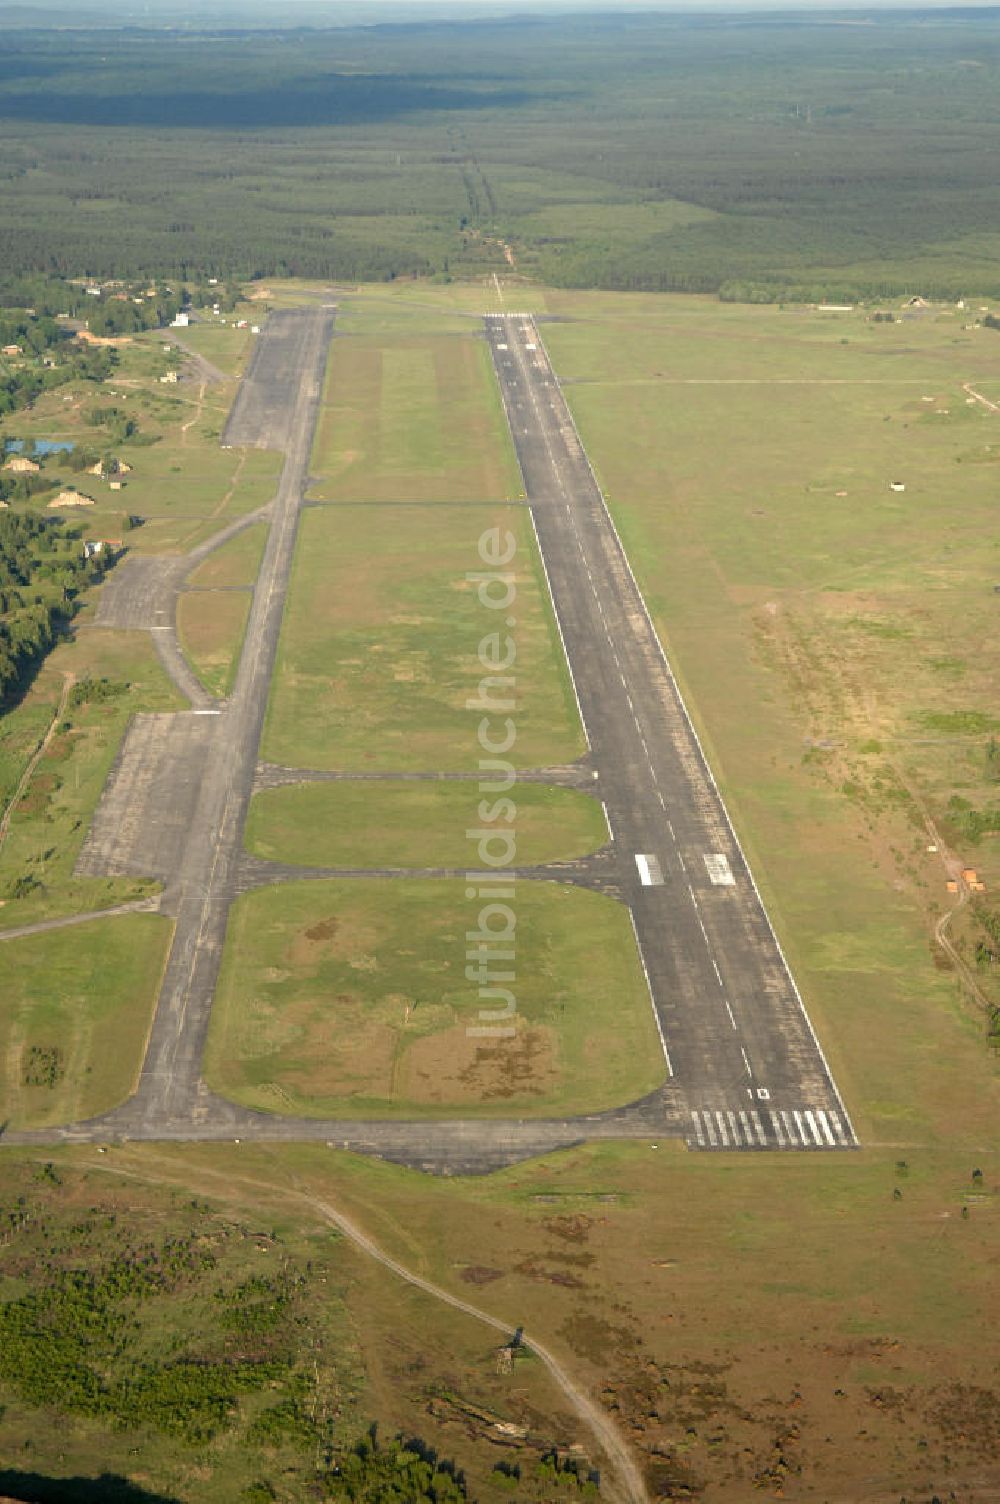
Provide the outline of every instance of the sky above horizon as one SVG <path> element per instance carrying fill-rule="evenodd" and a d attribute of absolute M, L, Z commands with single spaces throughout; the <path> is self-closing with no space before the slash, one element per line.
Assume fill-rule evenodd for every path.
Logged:
<path fill-rule="evenodd" d="M 996 9 L 995 0 L 968 0 L 957 6 L 954 0 L 843 0 L 200 0 L 100 0 L 0 0 L 0 16 L 5 11 L 49 13 L 140 17 L 161 15 L 184 16 L 188 18 L 245 15 L 256 20 L 267 17 L 279 21 L 290 16 L 342 15 L 405 9 L 416 12 L 465 11 L 475 15 L 559 11 L 662 11 L 666 12 L 783 11 L 947 9 Z"/>

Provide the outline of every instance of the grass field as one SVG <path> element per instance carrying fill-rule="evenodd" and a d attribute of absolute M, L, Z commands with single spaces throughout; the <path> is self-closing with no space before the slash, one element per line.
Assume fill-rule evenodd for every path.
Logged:
<path fill-rule="evenodd" d="M 550 1345 L 616 1420 L 646 1465 L 652 1495 L 716 1504 L 761 1497 L 863 1500 L 992 1499 L 1000 1490 L 993 1315 L 998 1204 L 997 1065 L 980 1018 L 935 958 L 929 927 L 945 905 L 944 872 L 917 814 L 923 800 L 949 842 L 988 879 L 983 908 L 996 911 L 997 841 L 966 818 L 998 803 L 988 746 L 995 733 L 995 469 L 1000 423 L 964 386 L 1000 400 L 1000 338 L 940 309 L 892 326 L 798 308 L 758 309 L 687 299 L 506 289 L 512 306 L 546 307 L 566 321 L 542 329 L 802 990 L 866 1147 L 846 1156 L 687 1155 L 673 1142 L 593 1145 L 480 1179 L 432 1178 L 317 1147 L 205 1145 L 45 1149 L 60 1174 L 83 1176 L 66 1205 L 146 1206 L 149 1176 L 218 1206 L 241 1229 L 295 1237 L 318 1268 L 330 1242 L 309 1195 L 343 1206 L 400 1261 Z M 469 906 L 460 884 L 405 881 L 283 885 L 242 897 L 234 909 L 205 1068 L 216 1090 L 262 1109 L 347 1116 L 566 1113 L 623 1100 L 657 1083 L 655 1033 L 624 910 L 585 893 L 526 883 L 518 890 L 520 1035 L 488 1059 L 470 1059 L 463 1025 L 477 1000 L 462 972 Z M 522 510 L 339 506 L 305 513 L 265 748 L 277 761 L 357 768 L 475 767 L 475 717 L 466 711 L 482 614 L 461 588 L 481 528 L 496 520 L 516 531 L 523 562 L 531 541 Z M 346 1425 L 366 1409 L 456 1458 L 481 1504 L 512 1496 L 493 1469 L 497 1456 L 535 1467 L 532 1440 L 499 1451 L 484 1410 L 564 1445 L 589 1439 L 527 1355 L 509 1379 L 495 1374 L 494 1337 L 353 1256 L 307 1304 L 326 1313 L 345 1297 L 358 1346 L 327 1328 L 309 1348 L 321 1365 L 342 1348 L 364 1355 L 365 1379 L 329 1378 Z M 196 1449 L 93 1421 L 57 1425 L 4 1388 L 0 1451 L 30 1437 L 38 1471 L 118 1469 L 146 1487 L 197 1504 L 229 1504 L 235 1481 L 266 1478 L 289 1504 L 304 1500 L 313 1465 L 291 1450 L 248 1447 L 242 1401 L 224 1437 Z M 259 796 L 248 826 L 305 851 L 445 850 L 435 810 L 465 790 L 332 786 Z M 519 763 L 563 760 L 579 748 L 573 704 L 533 563 L 517 606 Z M 344 299 L 343 322 L 375 336 L 486 305 L 487 287 L 395 285 Z M 9 778 L 44 725 L 60 683 L 46 669 L 0 745 L 0 775 Z M 6 1248 L 4 1296 L 41 1276 L 43 1259 Z M 4 1199 L 37 1195 L 9 1166 L 42 1176 L 37 1159 L 4 1150 Z M 158 1329 L 171 1352 L 188 1351 L 183 1300 Z M 26 1015 L 43 1046 L 52 1005 L 41 982 Z M 0 909 L 0 923 L 18 922 L 55 898 L 33 894 Z M 68 931 L 61 972 L 78 973 L 81 931 Z M 971 959 L 983 929 L 961 917 L 959 935 Z M 218 559 L 223 584 L 254 564 Z M 530 1475 L 515 1497 L 553 1499 Z M 40 857 L 47 826 L 36 810 L 32 854 Z M 553 810 L 537 839 L 570 830 Z M 94 653 L 100 634 L 86 629 L 73 652 Z M 18 987 L 43 974 L 17 963 Z"/>
<path fill-rule="evenodd" d="M 481 794 L 476 783 L 365 783 L 337 782 L 288 787 L 257 793 L 250 804 L 245 837 L 247 848 L 266 859 L 320 866 L 422 867 L 476 865 L 475 842 L 466 832 L 482 829 L 481 803 L 489 814 L 498 794 Z M 514 805 L 509 822 L 498 815 L 498 827 L 516 835 L 516 865 L 563 861 L 594 851 L 608 840 L 607 825 L 597 799 L 565 789 L 521 782 L 505 795 Z"/>
<path fill-rule="evenodd" d="M 127 915 L 3 942 L 2 958 L 6 976 L 0 1033 L 3 1067 L 2 1120 L 14 1127 L 35 1127 L 85 1119 L 118 1105 L 129 1094 L 137 1078 L 171 932 L 170 922 L 156 915 Z"/>
<path fill-rule="evenodd" d="M 225 696 L 232 688 L 252 598 L 250 589 L 257 577 L 267 534 L 266 524 L 253 524 L 212 553 L 186 579 L 187 589 L 179 596 L 177 608 L 177 627 L 183 651 L 206 688 L 216 696 Z"/>
<path fill-rule="evenodd" d="M 870 1149 L 849 1156 L 689 1156 L 661 1142 L 583 1147 L 483 1178 L 433 1178 L 318 1148 L 188 1147 L 168 1151 L 176 1183 L 258 1208 L 295 1205 L 296 1195 L 320 1195 L 351 1215 L 395 1257 L 459 1295 L 547 1342 L 612 1415 L 646 1466 L 651 1495 L 723 1504 L 756 1497 L 829 1498 L 832 1477 L 845 1500 L 990 1496 L 997 1486 L 995 1357 L 982 1329 L 992 1309 L 1000 1168 L 995 1155 L 951 1149 Z M 163 1152 L 131 1145 L 122 1155 L 125 1167 L 163 1174 Z M 490 1452 L 471 1430 L 452 1442 L 460 1461 Z M 440 1307 L 436 1350 L 447 1346 L 451 1313 Z"/>
<path fill-rule="evenodd" d="M 249 327 L 242 329 L 235 327 L 238 319 L 258 320 L 261 316 L 260 308 L 253 304 L 240 304 L 232 313 L 225 314 L 226 324 L 217 323 L 209 313 L 201 315 L 204 320 L 191 324 L 176 337 L 180 347 L 189 349 L 202 356 L 221 371 L 235 378 L 242 375 L 254 341 Z"/>
<path fill-rule="evenodd" d="M 865 1138 L 984 1141 L 1000 1095 L 982 1021 L 957 992 L 955 975 L 935 964 L 929 926 L 946 905 L 945 873 L 919 814 L 922 799 L 960 854 L 985 874 L 989 891 L 1000 878 L 995 836 L 969 846 L 948 805 L 956 791 L 978 809 L 997 804 L 986 755 L 995 703 L 995 621 L 992 463 L 1000 448 L 1000 418 L 966 399 L 965 387 L 1000 373 L 1000 345 L 988 330 L 966 331 L 954 310 L 876 326 L 862 314 L 725 307 L 706 301 L 548 294 L 549 306 L 571 320 L 545 327 L 545 338 L 642 584 L 681 677 L 809 1006 Z"/>
<path fill-rule="evenodd" d="M 433 508 L 407 505 L 370 510 L 362 505 L 307 511 L 302 519 L 264 735 L 264 757 L 288 765 L 342 770 L 437 771 L 475 770 L 482 753 L 476 736 L 481 713 L 466 707 L 477 698 L 482 671 L 477 654 L 482 637 L 496 630 L 496 612 L 483 606 L 466 575 L 482 569 L 477 547 L 484 530 L 497 527 L 514 534 L 516 582 L 516 742 L 508 756 L 521 768 L 575 759 L 585 748 L 528 517 L 520 508 Z"/>
<path fill-rule="evenodd" d="M 262 523 L 249 526 L 209 555 L 185 580 L 186 586 L 201 589 L 219 589 L 252 585 L 256 580 L 267 535 L 267 525 Z"/>
<path fill-rule="evenodd" d="M 521 496 L 520 476 L 508 433 L 488 351 L 483 341 L 460 335 L 376 335 L 337 339 L 332 348 L 312 465 L 317 479 L 310 492 L 315 498 L 348 501 L 486 502 Z"/>
<path fill-rule="evenodd" d="M 180 642 L 185 655 L 205 687 L 215 696 L 225 696 L 231 690 L 239 659 L 251 602 L 250 591 L 186 591 L 179 596 L 177 608 L 177 623 Z"/>
<path fill-rule="evenodd" d="M 3 804 L 11 797 L 29 759 L 55 717 L 67 675 L 75 680 L 69 704 L 15 811 L 0 856 L 0 930 L 111 905 L 153 892 L 155 884 L 132 878 L 75 878 L 73 869 L 130 715 L 138 711 L 179 710 L 184 703 L 162 672 L 147 634 L 118 632 L 80 624 L 72 640 L 62 643 L 50 654 L 21 704 L 5 713 L 0 721 L 0 769 L 4 783 Z"/>
<path fill-rule="evenodd" d="M 93 498 L 94 506 L 72 512 L 71 519 L 90 537 L 124 537 L 131 550 L 141 552 L 184 551 L 272 497 L 280 466 L 280 456 L 263 451 L 223 451 L 218 441 L 235 392 L 235 382 L 205 386 L 196 378 L 165 387 L 157 379 L 166 370 L 179 368 L 175 352 L 165 352 L 159 339 L 147 334 L 118 346 L 119 368 L 103 384 L 81 383 L 42 395 L 30 411 L 14 414 L 7 427 L 9 435 L 72 442 L 100 454 L 111 450 L 131 467 L 122 492 L 110 492 L 107 482 L 95 476 L 71 474 L 55 455 L 46 462 L 45 473 Z M 138 424 L 138 436 L 116 445 L 113 420 L 95 425 L 88 419 L 97 410 L 113 410 Z M 128 529 L 127 516 L 141 518 L 141 526 Z M 32 504 L 44 510 L 48 496 Z"/>
<path fill-rule="evenodd" d="M 113 632 L 92 627 L 98 593 L 94 590 L 73 621 L 73 635 L 49 654 L 21 702 L 5 711 L 0 722 L 0 803 L 6 803 L 39 741 L 52 721 L 67 675 L 77 681 L 69 711 L 38 766 L 0 853 L 0 929 L 84 910 L 101 909 L 152 890 L 152 885 L 136 880 L 75 878 L 71 873 L 130 714 L 179 709 L 185 704 L 163 675 L 147 634 Z M 110 447 L 131 467 L 123 493 L 110 493 L 100 477 L 72 475 L 55 455 L 46 462 L 45 474 L 70 482 L 95 499 L 95 506 L 69 516 L 82 537 L 122 537 L 130 552 L 180 551 L 219 531 L 227 521 L 270 500 L 280 465 L 280 455 L 221 451 L 217 440 L 235 385 L 202 388 L 193 382 L 165 389 L 157 379 L 172 361 L 157 338 L 145 336 L 119 345 L 120 367 L 102 387 L 87 384 L 43 394 L 30 411 L 16 414 L 6 431 L 18 436 L 70 441 L 103 454 Z M 182 599 L 181 627 L 198 669 L 217 693 L 225 692 L 242 635 L 248 596 L 197 594 Z M 259 564 L 266 529 L 255 525 L 208 558 L 192 576 L 192 584 L 220 587 L 252 583 Z M 110 406 L 139 422 L 139 441 L 112 445 L 112 424 L 90 424 L 88 414 Z M 88 680 L 110 679 L 113 692 L 85 693 Z M 126 531 L 124 508 L 142 521 Z M 28 504 L 44 510 L 47 496 Z"/>
<path fill-rule="evenodd" d="M 475 928 L 478 910 L 460 882 L 404 879 L 286 884 L 245 895 L 232 911 L 205 1059 L 206 1080 L 227 1097 L 262 1109 L 315 1115 L 462 1113 L 500 1115 L 592 1111 L 630 1101 L 661 1083 L 665 1073 L 647 990 L 625 907 L 583 890 L 524 881 L 516 893 L 516 1036 L 482 1040 L 466 1032 L 479 1024 L 477 986 L 465 978 L 466 931 Z"/>

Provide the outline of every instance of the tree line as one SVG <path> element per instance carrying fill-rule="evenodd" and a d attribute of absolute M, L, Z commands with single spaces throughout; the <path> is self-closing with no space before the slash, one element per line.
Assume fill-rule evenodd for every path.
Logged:
<path fill-rule="evenodd" d="M 60 519 L 42 518 L 31 512 L 0 511 L 0 706 L 18 690 L 73 615 L 80 591 L 101 577 L 103 570 L 100 554 L 85 560 L 78 532 Z"/>

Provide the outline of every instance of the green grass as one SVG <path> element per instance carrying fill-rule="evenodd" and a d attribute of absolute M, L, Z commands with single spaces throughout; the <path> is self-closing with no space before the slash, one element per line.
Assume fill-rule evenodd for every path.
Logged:
<path fill-rule="evenodd" d="M 281 458 L 269 452 L 225 451 L 218 447 L 218 433 L 214 432 L 189 453 L 168 434 L 156 447 L 143 451 L 123 496 L 128 509 L 145 519 L 143 526 L 128 535 L 129 547 L 141 552 L 186 551 L 236 518 L 267 503 L 273 496 Z M 88 525 L 93 532 L 99 530 L 101 515 L 98 509 L 88 514 Z"/>
<path fill-rule="evenodd" d="M 477 739 L 481 712 L 466 707 L 478 697 L 482 672 L 477 655 L 482 638 L 497 630 L 497 611 L 483 607 L 467 575 L 483 568 L 477 548 L 484 531 L 497 527 L 514 534 L 516 582 L 515 743 L 508 755 L 520 768 L 564 762 L 580 755 L 584 744 L 527 513 L 519 508 L 342 507 L 306 512 L 302 519 L 263 740 L 264 757 L 285 764 L 338 770 L 475 771 L 483 754 Z"/>
<path fill-rule="evenodd" d="M 189 588 L 180 595 L 177 608 L 177 625 L 182 648 L 197 675 L 212 694 L 223 697 L 233 688 L 252 598 L 250 590 L 240 590 L 235 587 L 252 586 L 257 576 L 267 536 L 266 524 L 252 524 L 213 552 L 187 577 L 186 584 Z"/>
<path fill-rule="evenodd" d="M 492 284 L 481 286 L 456 282 L 443 286 L 425 282 L 395 282 L 374 286 L 361 285 L 338 297 L 336 327 L 338 334 L 365 336 L 371 339 L 410 340 L 427 343 L 431 349 L 440 346 L 442 336 L 472 336 L 481 330 L 483 311 L 494 306 L 496 299 Z"/>
<path fill-rule="evenodd" d="M 332 347 L 312 463 L 317 479 L 310 494 L 316 498 L 349 501 L 495 501 L 522 495 L 521 483 L 487 347 L 483 341 L 462 335 L 405 337 L 384 334 L 337 340 Z"/>
<path fill-rule="evenodd" d="M 514 1385 L 498 1386 L 490 1335 L 481 1322 L 446 1309 L 358 1251 L 315 1206 L 271 1195 L 272 1165 L 255 1157 L 246 1164 L 260 1191 L 253 1193 L 236 1164 L 222 1181 L 209 1168 L 184 1184 L 183 1155 L 157 1145 L 137 1162 L 122 1147 L 3 1151 L 4 1235 L 0 1248 L 0 1483 L 8 1493 L 47 1491 L 75 1497 L 185 1500 L 185 1504 L 243 1504 L 277 1495 L 286 1504 L 310 1504 L 332 1485 L 331 1471 L 375 1420 L 383 1447 L 395 1434 L 421 1438 L 443 1458 L 454 1458 L 469 1480 L 469 1497 L 490 1504 L 511 1497 L 490 1481 L 497 1453 L 487 1436 L 491 1418 L 512 1424 L 503 1453 L 522 1460 L 524 1501 L 549 1504 L 553 1494 L 537 1471 L 539 1454 L 548 1445 L 568 1446 L 576 1434 L 542 1365 L 523 1355 Z"/>
<path fill-rule="evenodd" d="M 225 326 L 216 322 L 208 310 L 204 310 L 201 315 L 205 322 L 197 322 L 178 332 L 175 340 L 182 349 L 187 348 L 202 356 L 225 373 L 234 377 L 242 376 L 254 339 L 249 329 L 236 329 L 236 320 L 245 318 L 251 323 L 258 322 L 262 316 L 260 308 L 253 304 L 241 304 L 237 309 L 224 315 L 227 321 Z M 167 340 L 174 339 L 171 332 Z"/>
<path fill-rule="evenodd" d="M 480 1004 L 475 983 L 465 978 L 467 933 L 475 929 L 482 900 L 466 898 L 462 882 L 400 879 L 308 882 L 260 890 L 240 898 L 233 907 L 205 1057 L 206 1080 L 232 1100 L 267 1110 L 329 1116 L 467 1113 L 499 1116 L 594 1111 L 629 1101 L 653 1089 L 664 1077 L 664 1064 L 626 908 L 609 899 L 566 886 L 522 882 L 511 904 L 516 914 L 516 1032 L 513 1038 L 476 1038 L 466 1031 L 482 1025 Z"/>
<path fill-rule="evenodd" d="M 684 299 L 551 294 L 550 306 L 568 319 L 542 330 L 594 464 L 682 684 L 833 1069 L 865 1138 L 981 1141 L 1000 1096 L 997 1073 L 976 1014 L 959 997 L 953 977 L 935 967 L 927 929 L 943 905 L 945 873 L 893 772 L 897 761 L 941 818 L 957 785 L 978 806 L 989 805 L 983 749 L 993 706 L 993 483 L 988 465 L 968 463 L 996 443 L 991 414 L 970 410 L 960 423 L 926 418 L 924 398 L 965 411 L 962 383 L 1000 369 L 1000 352 L 950 318 L 871 326 L 860 313 L 826 317 L 806 309 L 749 309 Z M 975 853 L 988 878 L 997 870 L 991 837 Z M 900 475 L 908 482 L 904 495 L 890 493 L 887 479 Z M 932 666 L 935 660 L 961 665 L 946 677 Z"/>
<path fill-rule="evenodd" d="M 0 1058 L 3 1062 L 3 1119 L 13 1127 L 39 1127 L 88 1118 L 116 1106 L 128 1096 L 137 1079 L 171 933 L 171 923 L 156 915 L 128 915 L 2 942 L 2 958 L 6 976 L 3 1013 L 0 1017 Z"/>
<path fill-rule="evenodd" d="M 235 384 L 207 388 L 202 396 L 197 381 L 166 387 L 159 384 L 158 375 L 170 362 L 158 338 L 146 334 L 119 348 L 120 367 L 103 385 L 83 384 L 43 395 L 29 412 L 16 414 L 11 430 L 19 436 L 71 441 L 101 454 L 110 447 L 132 467 L 123 491 L 113 493 L 99 477 L 72 475 L 56 455 L 46 462 L 45 474 L 77 487 L 95 500 L 95 506 L 67 514 L 89 537 L 123 537 L 133 552 L 184 551 L 273 497 L 282 456 L 264 451 L 222 450 L 218 441 L 235 392 Z M 138 422 L 142 442 L 113 446 L 108 430 L 86 423 L 86 413 L 100 406 L 117 406 Z M 142 518 L 142 525 L 128 531 L 126 515 Z M 33 504 L 45 510 L 45 499 Z"/>
<path fill-rule="evenodd" d="M 246 528 L 210 554 L 185 580 L 186 587 L 211 588 L 224 588 L 234 586 L 253 585 L 257 576 L 268 532 L 266 524 L 254 524 Z"/>
<path fill-rule="evenodd" d="M 363 1400 L 369 1381 L 342 1283 L 353 1256 L 339 1239 L 300 1228 L 280 1236 L 251 1212 L 243 1217 L 171 1188 L 128 1186 L 113 1174 L 94 1179 L 85 1169 L 27 1158 L 4 1166 L 4 1192 L 18 1208 L 0 1251 L 0 1317 L 4 1339 L 0 1347 L 0 1484 L 20 1491 L 27 1473 L 55 1480 L 45 1488 L 108 1497 L 126 1488 L 135 1500 L 170 1497 L 201 1502 L 246 1498 L 244 1491 L 273 1469 L 302 1471 L 302 1487 L 289 1497 L 302 1500 L 313 1483 L 316 1453 L 346 1445 L 365 1424 Z M 29 1456 L 23 1439 L 34 1436 Z"/>
<path fill-rule="evenodd" d="M 49 728 L 58 703 L 58 681 L 51 676 L 45 688 L 15 709 L 8 710 L 0 720 L 0 810 L 5 809 L 16 788 L 25 767 Z"/>
<path fill-rule="evenodd" d="M 200 680 L 212 694 L 221 697 L 229 693 L 234 683 L 251 603 L 250 591 L 191 591 L 180 594 L 177 607 L 177 627 L 182 650 Z"/>
<path fill-rule="evenodd" d="M 318 1145 L 128 1145 L 113 1154 L 128 1175 L 166 1177 L 186 1193 L 253 1208 L 254 1226 L 275 1224 L 281 1237 L 314 1220 L 313 1196 L 347 1214 L 396 1259 L 513 1327 L 524 1322 L 528 1351 L 511 1387 L 496 1384 L 486 1333 L 478 1339 L 495 1406 L 507 1406 L 540 1367 L 529 1355 L 533 1337 L 545 1342 L 590 1394 L 610 1407 L 661 1495 L 695 1481 L 707 1498 L 762 1494 L 761 1478 L 822 1497 L 833 1475 L 848 1498 L 864 1498 L 875 1466 L 887 1496 L 922 1497 L 917 1489 L 977 1487 L 995 1475 L 996 1370 L 981 1331 L 992 1308 L 998 1199 L 994 1159 L 970 1147 L 929 1150 L 891 1144 L 849 1155 L 694 1155 L 663 1140 L 588 1144 L 484 1176 L 432 1176 Z M 422 1308 L 423 1362 L 406 1366 L 419 1295 L 392 1303 L 393 1285 L 380 1279 L 354 1307 L 382 1317 L 363 1345 L 374 1376 L 384 1353 L 392 1355 L 380 1399 L 395 1410 L 443 1351 L 458 1372 L 467 1332 L 463 1318 L 438 1304 Z M 448 1385 L 425 1410 L 430 1424 L 440 1425 L 484 1504 L 500 1492 L 479 1481 L 497 1448 L 447 1404 Z M 366 1266 L 359 1262 L 350 1290 L 360 1292 Z M 527 1466 L 525 1451 L 503 1451 Z"/>
<path fill-rule="evenodd" d="M 516 853 L 512 860 L 519 865 L 568 860 L 599 848 L 609 837 L 599 801 L 571 790 L 521 782 L 504 795 L 481 792 L 476 783 L 335 783 L 288 787 L 255 794 L 250 806 L 244 839 L 251 852 L 268 859 L 307 865 L 381 867 L 477 866 L 476 843 L 484 827 L 480 804 L 497 818 L 493 830 L 511 831 L 516 837 Z M 500 797 L 511 800 L 513 809 L 493 809 Z"/>
<path fill-rule="evenodd" d="M 12 789 L 57 708 L 64 674 L 73 674 L 80 685 L 88 678 L 107 678 L 122 691 L 109 698 L 70 705 L 12 817 L 0 868 L 0 930 L 83 911 L 101 909 L 154 891 L 154 883 L 132 878 L 86 878 L 74 876 L 73 869 L 130 716 L 138 711 L 178 711 L 184 703 L 161 669 L 147 634 L 111 631 L 80 624 L 72 640 L 59 645 L 49 657 L 23 703 L 0 718 L 0 749 L 7 748 L 6 776 Z M 12 896 L 19 881 L 24 896 Z"/>

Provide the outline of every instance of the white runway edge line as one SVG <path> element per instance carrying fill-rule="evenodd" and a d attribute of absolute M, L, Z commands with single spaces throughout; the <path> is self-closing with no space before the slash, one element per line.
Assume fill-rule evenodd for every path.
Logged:
<path fill-rule="evenodd" d="M 559 636 L 564 660 L 568 671 L 581 725 L 588 750 L 593 750 L 561 624 L 544 555 L 541 547 L 526 479 L 521 463 L 502 387 L 494 364 L 494 375 L 497 382 L 497 388 L 522 481 L 522 486 L 528 505 L 537 556 L 542 567 L 553 615 Z M 631 906 L 627 906 L 636 947 L 645 979 L 651 1010 L 669 1077 L 673 1077 L 674 1073 L 660 1017 L 657 1010 L 651 982 Z"/>
<path fill-rule="evenodd" d="M 640 942 L 632 908 L 628 905 L 628 911 L 637 951 L 645 979 L 652 1014 L 667 1069 L 668 1077 L 672 1078 L 674 1073 L 661 1021 L 655 1003 L 651 982 Z"/>
<path fill-rule="evenodd" d="M 592 744 L 581 704 L 571 661 L 568 652 L 546 562 L 541 547 L 526 478 L 522 466 L 502 387 L 494 363 L 494 374 L 501 403 L 522 482 L 522 488 L 526 500 L 534 538 L 536 555 L 541 565 L 551 608 L 562 648 L 563 660 L 567 668 L 580 722 L 588 752 L 592 751 Z"/>
<path fill-rule="evenodd" d="M 536 553 L 542 567 L 551 608 L 562 648 L 563 658 L 568 672 L 580 722 L 588 752 L 592 751 L 592 745 L 588 727 L 583 713 L 572 665 L 566 646 L 562 625 L 552 589 L 549 573 L 540 543 L 532 505 L 528 498 L 528 508 L 535 544 Z M 527 487 L 525 493 L 527 497 Z"/>
<path fill-rule="evenodd" d="M 507 431 L 510 435 L 510 441 L 513 446 L 514 454 L 520 474 L 520 483 L 528 505 L 528 515 L 531 519 L 531 529 L 535 542 L 535 548 L 546 583 L 546 589 L 549 593 L 549 602 L 552 607 L 552 617 L 559 635 L 559 642 L 562 648 L 562 660 L 570 678 L 570 683 L 573 688 L 573 697 L 576 702 L 576 709 L 583 731 L 583 738 L 586 742 L 586 749 L 592 750 L 591 741 L 585 718 L 576 685 L 576 680 L 567 650 L 558 611 L 552 591 L 552 582 L 549 578 L 549 569 L 544 558 L 544 554 L 541 550 L 541 542 L 538 536 L 538 528 L 535 518 L 534 508 L 531 504 L 531 498 L 528 494 L 528 481 L 517 451 L 517 442 L 514 438 L 514 432 L 504 395 L 504 391 L 499 380 L 499 372 L 496 368 L 496 362 L 493 362 L 493 376 L 496 382 L 496 387 L 507 424 Z M 666 1046 L 666 1041 L 659 1013 L 656 1008 L 656 999 L 653 995 L 653 984 L 650 980 L 650 970 L 645 963 L 645 956 L 642 952 L 642 947 L 639 937 L 635 916 L 632 912 L 632 904 L 625 905 L 629 911 L 629 922 L 632 927 L 632 933 L 635 938 L 636 948 L 647 988 L 647 993 L 650 998 L 650 1010 L 653 1014 L 653 1020 L 663 1053 L 666 1064 L 666 1072 L 671 1078 L 674 1073 L 674 1064 L 671 1059 L 671 1053 Z M 495 317 L 495 314 L 484 314 L 484 320 Z M 487 339 L 492 331 L 487 327 Z M 608 829 L 611 830 L 611 820 L 608 820 Z M 614 831 L 611 838 L 614 839 Z"/>
<path fill-rule="evenodd" d="M 603 491 L 598 481 L 550 354 L 545 350 L 555 383 L 560 393 L 581 448 L 582 455 L 600 497 L 603 508 L 630 576 L 678 702 L 693 737 L 710 783 L 717 796 L 730 833 L 746 869 L 766 922 L 790 981 L 799 1007 L 826 1072 L 831 1088 L 844 1116 L 853 1144 L 858 1145 L 859 1141 L 833 1074 L 804 1004 L 799 988 L 759 891 L 752 869 L 747 859 L 684 699 L 626 552 Z"/>

